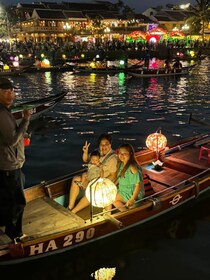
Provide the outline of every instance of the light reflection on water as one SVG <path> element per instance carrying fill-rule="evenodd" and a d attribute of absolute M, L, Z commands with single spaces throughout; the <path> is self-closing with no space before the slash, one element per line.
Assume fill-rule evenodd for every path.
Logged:
<path fill-rule="evenodd" d="M 103 132 L 113 133 L 113 147 L 116 148 L 124 141 L 132 143 L 137 150 L 145 146 L 146 136 L 160 128 L 170 142 L 194 134 L 207 132 L 207 128 L 196 124 L 188 124 L 190 113 L 200 119 L 209 117 L 209 108 L 210 96 L 209 87 L 210 73 L 209 58 L 197 64 L 189 75 L 177 77 L 166 77 L 137 79 L 139 78 L 126 79 L 125 73 L 113 75 L 74 75 L 70 72 L 60 73 L 47 73 L 27 74 L 12 79 L 17 87 L 17 102 L 46 96 L 60 92 L 65 89 L 68 93 L 64 100 L 45 115 L 43 119 L 34 122 L 31 126 L 33 134 L 30 147 L 27 148 L 27 160 L 24 168 L 27 175 L 27 184 L 29 185 L 74 171 L 81 167 L 81 148 L 85 140 L 90 141 L 92 149 L 96 147 L 97 137 Z"/>

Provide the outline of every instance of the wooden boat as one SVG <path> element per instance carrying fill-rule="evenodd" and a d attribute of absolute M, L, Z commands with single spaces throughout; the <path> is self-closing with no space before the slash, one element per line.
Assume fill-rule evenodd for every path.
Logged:
<path fill-rule="evenodd" d="M 34 65 L 26 67 L 25 71 L 23 71 L 27 73 L 31 73 L 48 72 L 66 72 L 68 71 L 73 72 L 74 68 L 74 65 L 72 64 L 67 63 L 65 64 L 52 66 L 38 67 L 37 67 Z"/>
<path fill-rule="evenodd" d="M 124 72 L 127 70 L 125 68 L 111 67 L 105 67 L 95 68 L 79 66 L 75 66 L 77 67 L 74 67 L 74 73 L 77 74 L 89 74 L 93 73 L 98 74 L 114 74 Z"/>
<path fill-rule="evenodd" d="M 178 210 L 188 205 L 193 205 L 199 200 L 205 197 L 204 194 L 209 192 L 210 186 L 210 163 L 204 158 L 199 159 L 200 146 L 210 143 L 210 134 L 205 134 L 186 139 L 170 146 L 160 154 L 160 158 L 163 163 L 162 168 L 156 168 L 153 163 L 157 155 L 154 151 L 147 150 L 143 150 L 136 152 L 136 158 L 141 165 L 144 175 L 149 177 L 151 184 L 145 188 L 146 193 L 145 198 L 139 201 L 135 207 L 130 208 L 123 212 L 119 212 L 118 209 L 114 209 L 111 213 L 99 208 L 91 206 L 75 214 L 70 211 L 66 208 L 68 200 L 69 188 L 73 176 L 79 174 L 86 169 L 83 169 L 68 175 L 45 182 L 39 184 L 24 190 L 27 202 L 24 214 L 23 223 L 23 228 L 24 232 L 27 236 L 23 239 L 13 243 L 0 227 L 0 265 L 6 265 L 38 260 L 49 256 L 61 254 L 74 248 L 79 250 L 79 247 L 90 244 L 103 238 L 107 238 L 134 227 L 146 225 L 151 221 L 156 221 L 161 216 L 165 216 Z"/>
<path fill-rule="evenodd" d="M 53 108 L 56 104 L 62 100 L 67 93 L 65 92 L 61 92 L 61 93 L 43 98 L 14 105 L 15 106 L 12 106 L 11 110 L 16 119 L 18 123 L 22 120 L 22 113 L 24 109 L 30 109 L 32 114 L 31 119 L 32 120 L 39 118 L 42 115 L 49 110 Z"/>
<path fill-rule="evenodd" d="M 139 62 L 138 64 L 130 65 L 130 63 L 127 67 L 125 64 L 120 65 L 120 62 L 118 61 L 95 61 L 97 62 L 81 63 L 79 64 L 74 67 L 74 73 L 77 74 L 89 74 L 93 73 L 98 74 L 115 74 L 123 72 L 126 73 L 134 69 L 139 68 Z"/>
<path fill-rule="evenodd" d="M 189 74 L 189 73 L 192 68 L 192 66 L 188 67 L 183 67 L 180 69 L 173 69 L 169 70 L 164 68 L 152 69 L 143 68 L 128 70 L 128 74 L 134 77 L 141 78 L 154 77 L 171 76 L 176 76 L 185 75 Z"/>
<path fill-rule="evenodd" d="M 3 76 L 1 77 L 8 76 L 16 76 L 24 73 L 25 71 L 23 67 L 23 69 L 21 68 L 9 68 L 11 69 L 3 70 L 5 69 L 0 70 L 0 77 Z"/>

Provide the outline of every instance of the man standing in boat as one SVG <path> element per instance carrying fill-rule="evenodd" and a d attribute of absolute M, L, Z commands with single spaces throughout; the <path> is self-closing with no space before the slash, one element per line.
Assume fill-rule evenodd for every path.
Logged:
<path fill-rule="evenodd" d="M 18 126 L 13 115 L 10 111 L 10 108 L 13 103 L 15 95 L 14 92 L 14 87 L 11 81 L 5 78 L 0 78 L 0 183 L 0 226 L 5 226 L 5 233 L 13 240 L 23 237 L 22 226 L 22 219 L 24 210 L 26 203 L 23 190 L 24 189 L 25 177 L 21 170 L 22 167 L 25 161 L 24 144 L 24 134 L 26 133 L 29 123 L 31 115 L 30 110 L 23 110 L 23 118 L 20 124 Z"/>

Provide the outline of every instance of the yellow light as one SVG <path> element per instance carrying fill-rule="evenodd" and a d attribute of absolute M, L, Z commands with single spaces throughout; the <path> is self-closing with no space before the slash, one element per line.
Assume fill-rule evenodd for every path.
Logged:
<path fill-rule="evenodd" d="M 167 138 L 161 133 L 155 132 L 157 133 L 150 134 L 146 139 L 146 145 L 148 148 L 149 149 L 158 153 L 160 151 L 164 149 L 165 149 L 165 148 L 167 144 Z"/>
<path fill-rule="evenodd" d="M 48 59 L 44 59 L 41 63 L 41 67 L 50 67 L 50 61 Z"/>
<path fill-rule="evenodd" d="M 81 54 L 81 57 L 84 58 L 86 56 L 83 54 Z"/>
<path fill-rule="evenodd" d="M 66 59 L 66 55 L 64 54 L 62 54 L 62 58 L 65 59 Z"/>
<path fill-rule="evenodd" d="M 91 62 L 90 65 L 91 68 L 96 68 L 96 66 L 95 62 Z"/>
<path fill-rule="evenodd" d="M 98 180 L 94 179 L 90 182 L 89 183 L 86 189 L 86 196 L 89 202 L 94 206 L 103 208 L 112 204 L 115 200 L 117 192 L 117 188 L 115 184 L 110 180 L 106 178 L 99 178 L 97 179 Z"/>
<path fill-rule="evenodd" d="M 5 64 L 4 63 L 3 70 L 9 70 L 10 69 L 9 65 Z"/>

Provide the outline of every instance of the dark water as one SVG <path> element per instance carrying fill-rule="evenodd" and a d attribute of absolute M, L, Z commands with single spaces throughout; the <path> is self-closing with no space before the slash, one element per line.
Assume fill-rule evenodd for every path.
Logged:
<path fill-rule="evenodd" d="M 91 142 L 90 148 L 96 148 L 98 136 L 102 133 L 111 133 L 113 137 L 113 148 L 117 148 L 122 142 L 130 142 L 136 150 L 144 148 L 147 135 L 161 128 L 162 132 L 167 138 L 169 142 L 174 142 L 188 136 L 209 132 L 209 128 L 195 123 L 189 124 L 189 116 L 191 112 L 195 118 L 210 121 L 210 59 L 205 59 L 196 65 L 189 75 L 180 77 L 171 77 L 136 79 L 126 80 L 123 73 L 111 76 L 107 75 L 72 75 L 72 73 L 48 73 L 26 74 L 22 76 L 11 78 L 18 87 L 17 94 L 17 101 L 34 99 L 57 93 L 63 90 L 69 92 L 64 100 L 56 106 L 41 119 L 33 122 L 30 127 L 32 134 L 31 144 L 26 151 L 26 161 L 24 169 L 28 187 L 41 181 L 61 176 L 81 168 L 82 146 L 85 140 Z M 92 244 L 86 250 L 82 249 L 52 260 L 52 264 L 44 262 L 43 268 L 33 274 L 32 279 L 89 279 L 90 273 L 101 267 L 116 267 L 116 275 L 114 279 L 162 279 L 205 280 L 210 279 L 210 237 L 210 201 L 207 197 L 205 201 L 174 217 L 166 220 L 160 220 L 159 223 L 146 229 L 136 229 L 96 246 Z"/>

